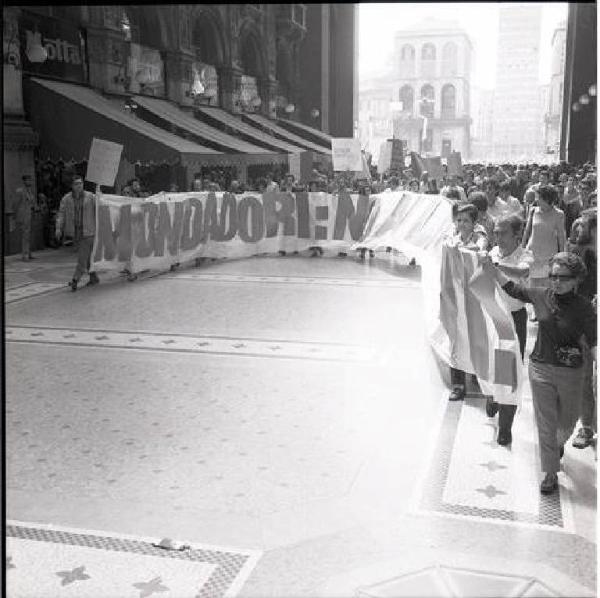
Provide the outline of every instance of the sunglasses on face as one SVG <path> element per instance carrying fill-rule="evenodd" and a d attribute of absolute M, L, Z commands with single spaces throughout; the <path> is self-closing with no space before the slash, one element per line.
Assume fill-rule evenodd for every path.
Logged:
<path fill-rule="evenodd" d="M 551 280 L 563 282 L 574 280 L 575 276 L 570 275 L 551 274 L 547 277 Z"/>

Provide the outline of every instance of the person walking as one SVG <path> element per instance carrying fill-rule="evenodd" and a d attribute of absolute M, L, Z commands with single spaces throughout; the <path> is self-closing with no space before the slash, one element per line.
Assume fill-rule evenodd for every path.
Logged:
<path fill-rule="evenodd" d="M 96 199 L 95 195 L 84 190 L 84 184 L 81 176 L 75 175 L 72 182 L 72 191 L 66 194 L 61 200 L 56 221 L 56 237 L 59 242 L 65 236 L 72 236 L 77 250 L 77 264 L 71 281 L 69 285 L 74 293 L 77 289 L 78 283 L 84 273 L 89 272 L 89 280 L 88 285 L 93 285 L 99 282 L 98 276 L 94 271 L 90 271 L 91 257 L 96 226 Z"/>
<path fill-rule="evenodd" d="M 565 443 L 572 433 L 579 416 L 585 374 L 583 366 L 583 339 L 588 344 L 592 358 L 596 359 L 596 317 L 591 302 L 577 293 L 577 287 L 586 275 L 586 268 L 580 257 L 571 252 L 557 252 L 550 260 L 550 287 L 527 287 L 512 281 L 493 264 L 489 255 L 481 257 L 482 267 L 495 279 L 509 296 L 533 305 L 539 323 L 536 341 L 529 362 L 529 376 L 537 428 L 543 478 L 540 487 L 541 494 L 551 494 L 558 489 L 558 473 Z"/>
<path fill-rule="evenodd" d="M 564 213 L 556 207 L 558 200 L 558 195 L 554 187 L 548 186 L 540 186 L 537 192 L 537 206 L 530 209 L 529 216 L 522 244 L 533 253 L 534 260 L 530 268 L 530 282 L 533 287 L 548 286 L 549 260 L 555 253 L 564 251 L 566 242 L 564 218 Z"/>
<path fill-rule="evenodd" d="M 34 193 L 32 175 L 23 173 L 22 178 L 23 183 L 22 187 L 17 188 L 15 193 L 16 197 L 13 205 L 15 222 L 21 234 L 22 261 L 27 261 L 35 258 L 31 252 L 31 234 L 32 214 L 36 207 L 36 201 Z"/>
<path fill-rule="evenodd" d="M 478 212 L 477 208 L 472 204 L 464 204 L 457 207 L 456 226 L 457 233 L 449 240 L 449 245 L 456 247 L 462 247 L 474 251 L 486 251 L 488 244 L 487 235 L 483 226 L 477 224 Z M 464 399 L 466 392 L 466 375 L 464 371 L 456 368 L 450 367 L 452 389 L 448 400 L 455 401 Z"/>
<path fill-rule="evenodd" d="M 511 214 L 497 221 L 494 226 L 494 236 L 496 243 L 489 252 L 492 262 L 510 281 L 524 283 L 529 273 L 529 267 L 534 259 L 530 251 L 522 247 L 520 243 L 524 222 L 517 214 Z M 499 426 L 497 440 L 499 445 L 509 445 L 512 441 L 512 426 L 516 410 L 516 405 L 498 404 L 491 397 L 486 400 L 486 412 L 489 417 L 494 417 L 499 411 Z M 508 295 L 505 291 L 501 290 L 501 298 L 512 316 L 519 345 L 520 353 L 523 360 L 526 345 L 527 329 L 527 312 L 523 302 Z"/>

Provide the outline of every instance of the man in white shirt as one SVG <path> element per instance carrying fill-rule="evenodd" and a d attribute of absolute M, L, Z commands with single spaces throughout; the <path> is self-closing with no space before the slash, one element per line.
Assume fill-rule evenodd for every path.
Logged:
<path fill-rule="evenodd" d="M 455 174 L 450 174 L 447 178 L 447 184 L 441 189 L 440 194 L 446 197 L 449 190 L 455 190 L 459 192 L 461 202 L 466 202 L 467 200 L 466 194 L 463 188 L 458 185 L 457 178 Z"/>
<path fill-rule="evenodd" d="M 509 213 L 515 213 L 521 217 L 523 217 L 524 213 L 524 209 L 519 200 L 511 195 L 510 190 L 510 181 L 502 181 L 499 186 L 499 195 L 500 199 L 506 203 Z"/>
<path fill-rule="evenodd" d="M 533 254 L 520 244 L 524 221 L 516 214 L 511 214 L 499 219 L 495 224 L 494 233 L 496 244 L 489 253 L 492 263 L 508 277 L 515 282 L 522 282 L 529 275 L 529 267 L 533 260 Z M 511 430 L 517 406 L 512 405 L 500 405 L 489 398 L 486 404 L 486 414 L 492 418 L 499 410 L 499 428 L 497 440 L 498 444 L 503 445 L 511 444 L 512 438 Z M 500 295 L 506 306 L 510 311 L 513 318 L 522 358 L 525 350 L 527 331 L 527 313 L 524 303 L 509 296 L 504 290 L 500 289 Z"/>
<path fill-rule="evenodd" d="M 509 213 L 507 203 L 498 197 L 499 185 L 496 179 L 492 178 L 489 178 L 484 181 L 484 189 L 488 202 L 488 208 L 487 213 L 495 222 Z"/>

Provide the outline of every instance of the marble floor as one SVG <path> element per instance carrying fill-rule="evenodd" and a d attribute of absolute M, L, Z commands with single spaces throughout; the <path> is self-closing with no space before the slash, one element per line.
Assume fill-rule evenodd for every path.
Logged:
<path fill-rule="evenodd" d="M 7 579 L 14 596 L 180 597 L 189 596 L 293 597 L 308 596 L 594 596 L 596 592 L 596 450 L 566 447 L 559 494 L 546 498 L 539 495 L 539 458 L 530 396 L 526 395 L 515 422 L 512 447 L 500 447 L 495 441 L 497 420 L 486 417 L 483 398 L 473 389 L 464 402 L 448 403 L 444 383 L 424 337 L 420 270 L 408 268 L 405 257 L 382 253 L 364 263 L 352 258 L 265 257 L 208 262 L 200 268 L 183 266 L 175 272 L 150 272 L 131 284 L 117 273 L 101 274 L 101 284 L 72 293 L 67 285 L 76 258 L 69 249 L 41 251 L 31 263 L 10 256 L 5 262 L 7 510 Z M 94 584 L 116 570 L 131 576 L 126 586 Z M 166 551 L 156 544 L 167 537 L 186 549 Z"/>

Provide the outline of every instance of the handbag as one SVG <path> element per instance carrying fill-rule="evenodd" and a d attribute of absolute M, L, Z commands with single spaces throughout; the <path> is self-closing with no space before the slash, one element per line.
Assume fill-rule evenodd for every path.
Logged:
<path fill-rule="evenodd" d="M 560 365 L 572 368 L 580 368 L 583 364 L 583 353 L 580 347 L 568 346 L 557 347 L 555 351 L 555 355 Z"/>

